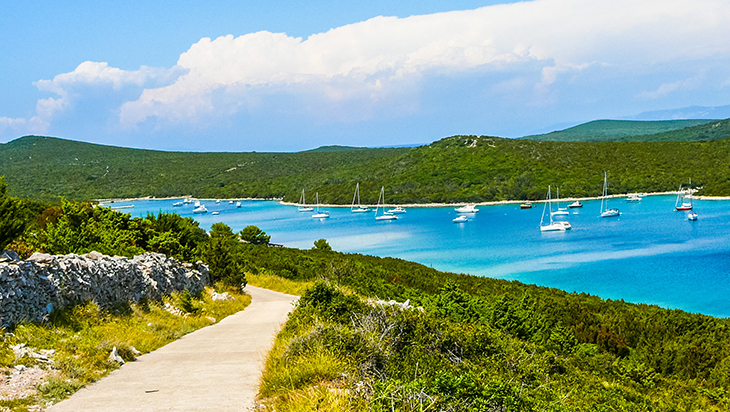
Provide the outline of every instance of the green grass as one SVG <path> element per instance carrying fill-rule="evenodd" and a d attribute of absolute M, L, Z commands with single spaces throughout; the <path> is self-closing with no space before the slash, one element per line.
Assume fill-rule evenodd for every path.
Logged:
<path fill-rule="evenodd" d="M 0 407 L 19 411 L 34 405 L 56 402 L 70 395 L 82 387 L 101 378 L 118 367 L 117 363 L 108 361 L 108 357 L 113 347 L 117 347 L 120 356 L 126 361 L 134 361 L 133 348 L 144 354 L 163 346 L 186 334 L 219 321 L 227 316 L 244 309 L 250 302 L 250 296 L 239 293 L 236 289 L 217 286 L 219 290 L 226 290 L 236 298 L 231 301 L 212 301 L 209 288 L 198 297 L 190 298 L 183 294 L 174 294 L 163 301 L 124 305 L 111 310 L 102 310 L 96 304 L 89 302 L 59 311 L 54 312 L 48 322 L 41 324 L 21 324 L 16 326 L 0 345 L 0 367 L 9 368 L 19 364 L 30 366 L 43 364 L 26 356 L 17 360 L 10 347 L 21 343 L 34 350 L 51 349 L 56 351 L 52 368 L 58 375 L 48 379 L 37 387 L 37 394 L 26 399 L 10 401 L 0 401 Z M 163 308 L 166 302 L 178 307 L 187 301 L 190 312 L 185 316 L 173 315 Z"/>
<path fill-rule="evenodd" d="M 246 277 L 248 284 L 259 287 L 297 296 L 301 296 L 305 290 L 312 286 L 315 282 L 311 281 L 297 281 L 291 280 L 275 275 L 255 274 L 247 273 Z"/>

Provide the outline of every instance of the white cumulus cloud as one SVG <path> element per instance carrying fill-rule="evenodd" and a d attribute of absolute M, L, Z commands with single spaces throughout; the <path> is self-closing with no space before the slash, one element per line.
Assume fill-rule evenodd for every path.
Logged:
<path fill-rule="evenodd" d="M 200 116 L 209 116 L 222 110 L 210 97 L 214 91 L 233 94 L 241 106 L 249 105 L 250 96 L 297 85 L 293 90 L 322 95 L 334 101 L 345 99 L 362 99 L 371 103 L 386 99 L 394 84 L 431 73 L 446 75 L 475 70 L 509 70 L 511 66 L 530 61 L 543 62 L 541 82 L 535 85 L 536 91 L 545 91 L 565 72 L 578 72 L 591 65 L 631 68 L 673 63 L 730 53 L 730 3 L 723 0 L 538 0 L 529 2 L 491 6 L 474 10 L 449 12 L 403 18 L 381 17 L 332 29 L 305 39 L 292 37 L 282 33 L 259 32 L 236 37 L 230 35 L 215 39 L 203 38 L 180 56 L 177 64 L 188 72 L 166 88 L 146 89 L 138 100 L 125 103 L 121 110 L 121 123 L 132 126 L 150 117 L 156 117 L 173 121 L 190 121 Z"/>
<path fill-rule="evenodd" d="M 253 111 L 271 96 L 288 96 L 302 103 L 304 113 L 311 116 L 329 116 L 343 121 L 362 120 L 380 104 L 413 110 L 418 89 L 433 77 L 533 71 L 534 76 L 518 76 L 509 81 L 495 81 L 494 90 L 509 88 L 531 89 L 525 83 L 532 80 L 531 88 L 537 97 L 548 94 L 565 79 L 581 75 L 588 68 L 598 67 L 623 73 L 650 73 L 658 67 L 673 67 L 716 57 L 730 59 L 730 2 L 722 0 L 535 0 L 524 2 L 402 18 L 380 16 L 302 38 L 264 31 L 237 36 L 229 35 L 214 39 L 203 38 L 180 55 L 176 66 L 170 69 L 143 67 L 135 71 L 122 70 L 101 62 L 84 62 L 73 71 L 34 83 L 39 90 L 55 94 L 37 102 L 36 124 L 47 125 L 82 98 L 87 88 L 106 87 L 114 93 L 131 86 L 139 88 L 137 95 L 119 102 L 116 112 L 122 127 L 133 128 L 149 119 L 155 119 L 159 124 L 203 124 L 247 110 Z M 636 97 L 655 99 L 679 89 L 693 87 L 690 80 L 665 85 Z M 18 119 L 1 118 L 0 127 L 20 124 Z"/>

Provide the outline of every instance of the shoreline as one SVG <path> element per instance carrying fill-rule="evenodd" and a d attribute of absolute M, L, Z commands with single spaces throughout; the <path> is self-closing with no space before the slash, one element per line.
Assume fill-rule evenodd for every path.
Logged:
<path fill-rule="evenodd" d="M 102 206 L 109 207 L 115 203 L 130 202 L 141 200 L 159 201 L 182 199 L 186 198 L 209 202 L 214 202 L 218 200 L 222 202 L 239 201 L 275 201 L 281 205 L 298 207 L 302 205 L 295 202 L 286 202 L 279 198 L 197 198 L 190 196 L 175 196 L 160 198 L 148 196 L 147 197 L 131 198 L 95 199 Z M 479 202 L 432 203 L 388 204 L 384 204 L 383 207 L 397 207 L 422 208 L 457 207 L 465 205 L 486 206 L 508 205 L 513 204 L 517 205 L 525 203 L 539 204 L 546 203 L 545 199 L 540 200 L 529 201 L 521 200 L 510 200 Z M 687 197 L 698 200 L 730 200 L 730 196 L 700 196 L 688 195 Z M 560 202 L 566 202 L 600 200 L 601 196 L 594 197 L 573 197 L 560 199 Z M 642 193 L 640 197 L 653 196 L 660 196 L 677 195 L 678 191 L 670 191 L 666 192 L 660 192 Z M 319 207 L 332 208 L 349 208 L 353 205 L 343 204 L 320 204 Z M 607 196 L 607 199 L 619 199 L 628 197 L 631 194 L 615 194 Z M 362 206 L 374 208 L 377 205 L 369 204 L 362 204 Z M 317 206 L 314 204 L 308 204 L 307 206 Z"/>

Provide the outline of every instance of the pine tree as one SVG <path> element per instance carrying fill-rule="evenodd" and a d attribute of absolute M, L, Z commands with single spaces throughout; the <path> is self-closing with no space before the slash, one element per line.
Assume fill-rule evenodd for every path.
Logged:
<path fill-rule="evenodd" d="M 7 187 L 4 181 L 4 177 L 0 175 L 0 252 L 5 246 L 11 242 L 24 231 L 27 223 L 27 216 L 20 200 L 7 195 Z"/>

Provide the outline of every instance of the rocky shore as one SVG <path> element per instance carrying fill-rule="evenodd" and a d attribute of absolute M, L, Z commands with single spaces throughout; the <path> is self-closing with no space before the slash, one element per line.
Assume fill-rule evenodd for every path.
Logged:
<path fill-rule="evenodd" d="M 200 292 L 210 281 L 208 269 L 201 261 L 194 265 L 180 262 L 163 254 L 147 253 L 130 259 L 118 256 L 112 257 L 93 252 L 83 255 L 51 255 L 36 253 L 26 260 L 20 260 L 16 253 L 6 250 L 0 256 L 0 326 L 7 327 L 22 321 L 39 321 L 53 311 L 84 301 L 93 301 L 102 307 L 110 307 L 116 304 L 145 299 L 158 300 L 172 292 L 188 289 L 193 294 Z"/>

